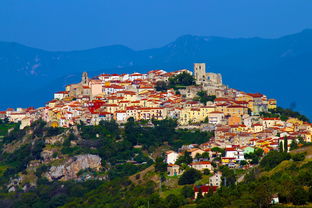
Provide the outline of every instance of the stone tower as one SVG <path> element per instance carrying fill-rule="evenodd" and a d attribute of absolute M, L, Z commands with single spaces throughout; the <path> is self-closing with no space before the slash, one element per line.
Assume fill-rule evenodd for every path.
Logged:
<path fill-rule="evenodd" d="M 88 86 L 89 82 L 88 73 L 87 72 L 83 72 L 82 74 L 82 78 L 81 83 L 83 86 Z"/>
<path fill-rule="evenodd" d="M 194 66 L 194 74 L 196 82 L 196 84 L 201 84 L 201 83 L 206 81 L 206 67 L 205 63 L 195 63 Z"/>

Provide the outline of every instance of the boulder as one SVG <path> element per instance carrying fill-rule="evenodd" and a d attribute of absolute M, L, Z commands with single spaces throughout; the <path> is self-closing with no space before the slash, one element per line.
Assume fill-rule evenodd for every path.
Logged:
<path fill-rule="evenodd" d="M 52 166 L 48 172 L 47 172 L 46 176 L 50 181 L 55 180 L 67 181 L 68 180 L 77 180 L 78 178 L 77 174 L 80 170 L 84 170 L 89 168 L 98 171 L 102 168 L 101 163 L 101 158 L 96 155 L 86 154 L 84 155 L 80 155 L 72 157 L 65 162 L 64 164 L 57 166 Z"/>

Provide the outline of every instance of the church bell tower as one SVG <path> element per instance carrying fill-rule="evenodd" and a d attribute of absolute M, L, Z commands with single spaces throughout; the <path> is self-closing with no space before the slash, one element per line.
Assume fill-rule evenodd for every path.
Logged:
<path fill-rule="evenodd" d="M 84 86 L 88 86 L 89 82 L 88 73 L 87 72 L 83 72 L 82 75 L 82 79 L 81 84 Z"/>

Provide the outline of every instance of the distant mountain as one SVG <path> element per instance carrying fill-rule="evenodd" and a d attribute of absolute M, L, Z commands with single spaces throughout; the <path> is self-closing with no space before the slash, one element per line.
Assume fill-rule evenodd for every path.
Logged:
<path fill-rule="evenodd" d="M 21 45 L 16 43 L 0 42 L 0 66 L 2 77 L 0 84 L 1 93 L 0 102 L 0 109 L 12 106 L 40 106 L 53 97 L 51 92 L 62 89 L 64 85 L 79 80 L 81 72 L 87 71 L 92 75 L 104 72 L 108 73 L 141 72 L 160 68 L 170 71 L 182 68 L 192 69 L 193 62 L 203 62 L 207 63 L 209 71 L 222 73 L 224 82 L 231 87 L 254 92 L 261 92 L 278 99 L 283 107 L 291 107 L 312 117 L 312 111 L 309 104 L 312 100 L 309 95 L 312 88 L 310 82 L 312 71 L 312 30 L 305 30 L 299 33 L 282 37 L 277 39 L 247 38 L 232 38 L 209 37 L 186 35 L 163 47 L 147 50 L 135 51 L 124 46 L 117 45 L 79 51 L 59 52 L 50 52 Z"/>

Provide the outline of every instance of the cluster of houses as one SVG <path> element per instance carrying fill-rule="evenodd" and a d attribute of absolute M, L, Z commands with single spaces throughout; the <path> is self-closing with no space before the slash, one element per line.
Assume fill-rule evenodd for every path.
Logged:
<path fill-rule="evenodd" d="M 180 176 L 183 172 L 183 168 L 176 164 L 179 157 L 187 153 L 192 157 L 193 161 L 188 166 L 202 172 L 206 169 L 215 174 L 211 178 L 211 183 L 200 186 L 194 186 L 195 198 L 196 198 L 200 188 L 203 194 L 207 194 L 210 189 L 216 190 L 221 184 L 221 180 L 216 180 L 216 178 L 220 178 L 220 172 L 215 172 L 220 165 L 225 165 L 231 168 L 249 168 L 251 159 L 246 159 L 245 155 L 254 153 L 256 149 L 262 149 L 265 154 L 272 150 L 279 150 L 279 146 L 285 147 L 283 142 L 287 141 L 288 152 L 293 142 L 300 143 L 300 141 L 311 142 L 312 134 L 312 124 L 293 118 L 283 121 L 278 118 L 265 118 L 258 116 L 250 116 L 247 118 L 243 119 L 243 124 L 237 125 L 231 125 L 217 124 L 215 127 L 215 136 L 207 142 L 200 144 L 183 145 L 178 152 L 172 151 L 166 151 L 166 159 L 168 176 Z M 246 165 L 242 166 L 240 161 L 246 161 Z M 221 149 L 225 150 L 223 154 L 219 151 Z M 218 157 L 218 161 L 214 159 Z M 214 163 L 215 167 L 211 164 Z"/>
<path fill-rule="evenodd" d="M 236 167 L 245 159 L 245 155 L 254 152 L 256 148 L 260 148 L 266 152 L 279 148 L 280 143 L 284 143 L 285 137 L 289 146 L 294 141 L 299 142 L 300 139 L 310 143 L 312 138 L 312 125 L 295 118 L 290 118 L 286 121 L 278 118 L 267 118 L 260 116 L 262 112 L 266 112 L 277 107 L 276 99 L 268 99 L 266 95 L 258 93 L 248 93 L 231 88 L 223 84 L 221 74 L 206 72 L 206 64 L 197 62 L 194 66 L 194 72 L 184 69 L 173 72 L 167 72 L 163 70 L 156 70 L 150 71 L 145 74 L 138 73 L 128 74 L 103 74 L 90 79 L 85 71 L 82 75 L 81 82 L 67 85 L 64 91 L 54 93 L 54 99 L 46 103 L 44 107 L 37 108 L 15 109 L 9 109 L 0 112 L 0 119 L 7 119 L 12 122 L 21 122 L 20 128 L 24 128 L 39 119 L 44 119 L 51 127 L 69 127 L 83 122 L 87 125 L 96 125 L 103 120 L 114 120 L 121 124 L 126 122 L 130 118 L 137 120 L 149 120 L 153 119 L 160 120 L 168 118 L 176 119 L 180 128 L 199 128 L 203 130 L 213 130 L 216 135 L 207 142 L 203 144 L 184 145 L 179 152 L 167 151 L 168 176 L 181 175 L 183 171 L 175 162 L 185 151 L 189 152 L 194 161 L 189 166 L 203 172 L 207 168 L 211 173 L 215 170 L 211 162 L 216 156 L 221 158 L 218 165 L 226 165 L 232 168 Z M 170 78 L 185 73 L 193 76 L 196 84 L 175 89 L 168 89 L 157 92 L 156 88 L 160 82 L 168 83 Z M 202 192 L 208 192 L 210 188 L 214 190 L 221 185 L 221 172 L 215 172 L 206 188 L 204 185 Z M 199 93 L 205 92 L 207 97 L 212 95 L 216 98 L 203 104 L 199 98 Z M 213 151 L 215 146 L 226 150 L 223 156 L 220 152 Z M 206 157 L 199 157 L 205 153 Z M 195 187 L 197 191 L 201 188 Z"/>
<path fill-rule="evenodd" d="M 187 86 L 178 90 L 170 89 L 162 91 L 156 91 L 155 86 L 160 82 L 167 82 L 172 77 L 182 73 L 186 73 L 193 75 L 191 71 L 185 69 L 173 72 L 167 72 L 163 70 L 154 70 L 144 74 L 137 73 L 129 74 L 102 74 L 94 78 L 90 79 L 85 71 L 82 75 L 81 83 L 67 85 L 64 91 L 56 92 L 53 100 L 47 102 L 45 106 L 35 109 L 19 109 L 15 111 L 10 109 L 2 112 L 0 114 L 5 116 L 11 121 L 16 122 L 21 121 L 23 128 L 35 120 L 41 118 L 48 122 L 52 127 L 69 127 L 78 123 L 83 122 L 88 125 L 96 125 L 102 120 L 109 120 L 113 119 L 120 123 L 124 123 L 131 117 L 137 120 L 143 120 L 172 118 L 177 120 L 180 126 L 188 126 L 194 124 L 206 123 L 212 126 L 220 125 L 233 126 L 245 124 L 249 118 L 249 123 L 252 123 L 253 116 L 257 116 L 261 112 L 276 108 L 276 100 L 272 99 L 267 99 L 265 95 L 257 93 L 255 94 L 243 92 L 235 89 L 229 88 L 222 83 L 222 78 L 220 74 L 210 73 L 206 73 L 206 64 L 194 64 L 194 75 L 196 85 Z M 204 91 L 208 95 L 215 95 L 217 99 L 204 103 L 195 98 L 198 97 L 197 93 Z"/>
<path fill-rule="evenodd" d="M 182 175 L 184 171 L 183 168 L 176 164 L 177 159 L 187 153 L 191 156 L 193 160 L 188 166 L 202 172 L 206 170 L 214 174 L 209 178 L 209 182 L 210 183 L 194 187 L 195 199 L 200 192 L 204 195 L 211 191 L 215 191 L 221 186 L 222 180 L 222 173 L 218 171 L 218 166 L 225 165 L 231 168 L 249 168 L 251 159 L 246 159 L 245 155 L 254 153 L 257 148 L 262 149 L 266 153 L 272 150 L 279 150 L 280 144 L 283 148 L 286 140 L 289 152 L 292 142 L 296 142 L 298 144 L 301 140 L 307 142 L 311 142 L 312 132 L 312 124 L 304 122 L 294 118 L 290 118 L 286 121 L 282 121 L 277 118 L 262 118 L 258 117 L 256 120 L 254 115 L 253 117 L 253 122 L 240 125 L 216 125 L 215 132 L 215 136 L 205 143 L 199 144 L 183 145 L 178 152 L 171 150 L 166 152 L 166 159 L 168 176 L 177 176 Z M 246 165 L 242 166 L 240 161 L 246 161 Z M 224 149 L 224 153 L 220 153 L 220 149 Z M 218 161 L 214 159 L 218 157 Z"/>

